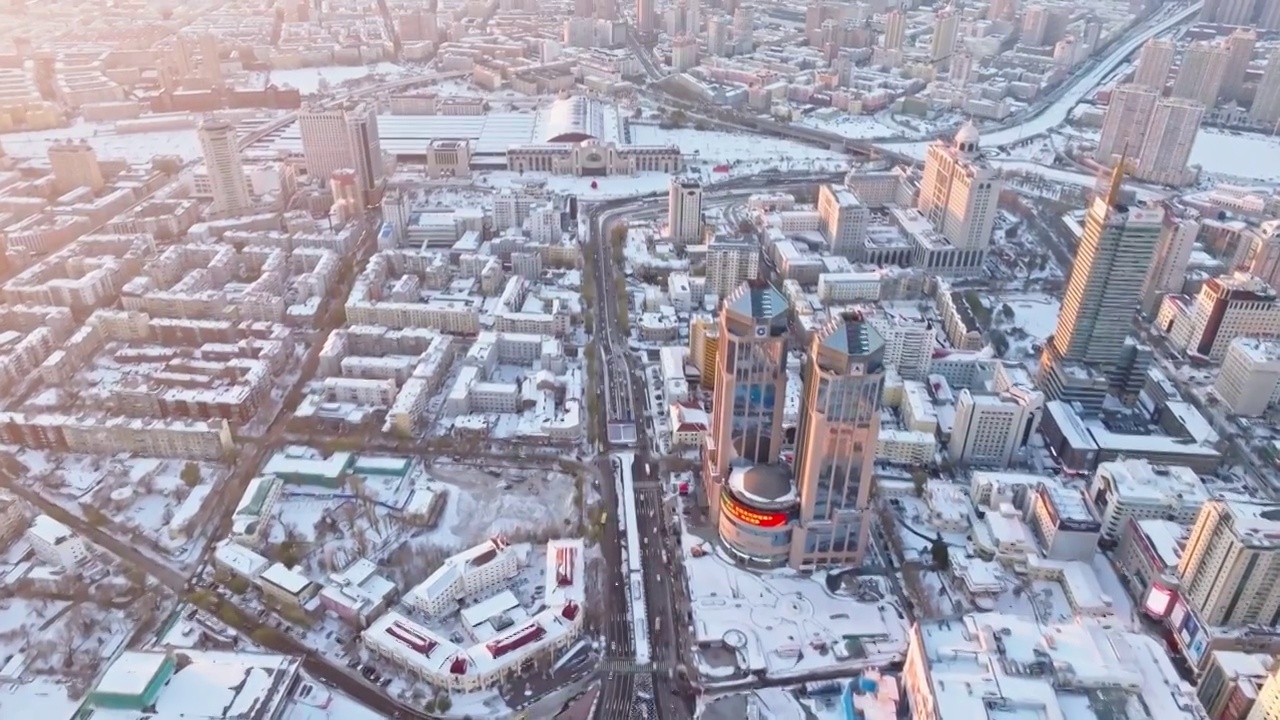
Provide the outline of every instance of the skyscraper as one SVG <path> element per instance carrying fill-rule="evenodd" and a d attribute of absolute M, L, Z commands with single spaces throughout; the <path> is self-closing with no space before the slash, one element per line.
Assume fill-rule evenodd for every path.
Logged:
<path fill-rule="evenodd" d="M 820 230 L 832 253 L 851 258 L 856 258 L 863 246 L 870 219 L 870 209 L 857 196 L 854 192 L 842 186 L 833 184 L 825 184 L 819 187 L 818 208 L 820 220 Z"/>
<path fill-rule="evenodd" d="M 1156 102 L 1132 174 L 1140 180 L 1165 185 L 1184 185 L 1193 181 L 1196 175 L 1188 169 L 1189 160 L 1205 109 L 1201 103 L 1177 98 L 1162 98 Z"/>
<path fill-rule="evenodd" d="M 1077 401 L 1091 408 L 1100 407 L 1111 384 L 1108 374 L 1120 367 L 1134 316 L 1140 302 L 1144 281 L 1158 245 L 1164 213 L 1162 209 L 1130 207 L 1119 202 L 1125 162 L 1123 158 L 1115 166 L 1107 195 L 1095 198 L 1087 214 L 1083 233 L 1070 274 L 1054 334 L 1048 339 L 1042 356 L 1038 383 L 1049 398 Z"/>
<path fill-rule="evenodd" d="M 860 564 L 864 559 L 870 535 L 869 517 L 875 451 L 879 429 L 879 405 L 883 382 L 885 340 L 862 315 L 850 314 L 834 319 L 814 334 L 803 373 L 802 408 L 796 443 L 795 475 L 799 494 L 799 525 L 792 543 L 791 566 L 810 568 L 817 566 Z"/>
<path fill-rule="evenodd" d="M 1143 85 L 1158 91 L 1162 91 L 1166 84 L 1172 67 L 1176 50 L 1176 45 L 1172 40 L 1152 38 L 1145 43 L 1140 53 L 1133 82 L 1137 85 Z"/>
<path fill-rule="evenodd" d="M 904 13 L 900 10 L 895 9 L 885 16 L 885 29 L 883 39 L 883 48 L 890 50 L 901 50 L 905 38 L 906 22 Z"/>
<path fill-rule="evenodd" d="M 703 231 L 702 200 L 703 190 L 700 182 L 691 178 L 673 176 L 669 183 L 668 208 L 668 233 L 672 239 L 682 243 L 700 243 Z"/>
<path fill-rule="evenodd" d="M 992 235 L 1002 183 L 999 173 L 984 160 L 981 154 L 979 133 L 972 123 L 967 123 L 957 132 L 952 144 L 939 140 L 929 145 L 917 208 L 951 244 L 953 257 L 946 264 L 952 268 L 975 268 L 981 266 Z"/>
<path fill-rule="evenodd" d="M 754 47 L 754 11 L 751 6 L 743 5 L 736 8 L 733 15 L 734 41 L 739 53 L 751 52 Z"/>
<path fill-rule="evenodd" d="M 383 177 L 383 165 L 375 105 L 360 103 L 338 108 L 320 110 L 304 109 L 298 114 L 304 155 L 308 173 L 314 177 L 328 178 L 334 170 L 349 168 L 356 171 L 366 203 L 376 203 L 378 191 Z"/>
<path fill-rule="evenodd" d="M 1142 147 L 1159 92 L 1148 86 L 1134 83 L 1117 86 L 1112 92 L 1103 121 L 1103 125 L 1095 159 L 1109 167 L 1122 153 L 1136 154 Z"/>
<path fill-rule="evenodd" d="M 200 37 L 201 61 L 201 69 L 203 77 L 216 87 L 223 85 L 223 74 L 221 66 L 219 41 L 217 36 L 210 32 L 206 32 Z"/>
<path fill-rule="evenodd" d="M 1236 28 L 1225 42 L 1228 55 L 1222 84 L 1218 98 L 1224 101 L 1240 101 L 1247 70 L 1253 57 L 1257 39 L 1256 31 L 1248 28 Z"/>
<path fill-rule="evenodd" d="M 656 4 L 655 0 L 636 0 L 637 29 L 641 35 L 651 35 L 656 29 Z"/>
<path fill-rule="evenodd" d="M 229 122 L 218 120 L 206 120 L 199 129 L 199 136 L 203 157 L 213 193 L 215 212 L 225 215 L 238 215 L 250 209 L 252 205 L 247 186 L 235 129 Z"/>
<path fill-rule="evenodd" d="M 1145 314 L 1154 314 L 1163 295 L 1181 291 L 1185 280 L 1187 267 L 1201 224 L 1190 219 L 1179 219 L 1167 214 L 1164 221 L 1154 260 L 1144 284 L 1141 308 Z"/>
<path fill-rule="evenodd" d="M 930 58 L 933 63 L 944 63 L 948 62 L 955 49 L 959 28 L 960 15 L 953 7 L 949 6 L 936 13 L 930 51 Z"/>
<path fill-rule="evenodd" d="M 1204 41 L 1193 42 L 1185 53 L 1171 92 L 1172 97 L 1196 101 L 1208 108 L 1214 107 L 1222 85 L 1227 65 L 1228 55 L 1226 48 L 1221 45 Z"/>
<path fill-rule="evenodd" d="M 1280 621 L 1280 583 L 1275 582 L 1280 575 L 1280 505 L 1216 499 L 1208 502 L 1202 507 L 1181 555 L 1178 568 L 1182 597 L 1204 625 L 1235 627 L 1247 625 L 1276 626 Z"/>
<path fill-rule="evenodd" d="M 708 510 L 727 549 L 749 564 L 780 565 L 788 562 L 798 502 L 789 471 L 777 464 L 785 438 L 782 421 L 786 403 L 788 312 L 787 299 L 768 282 L 754 281 L 742 284 L 726 297 L 720 312 L 716 359 L 716 376 L 710 413 L 710 426 L 703 449 L 703 480 Z"/>
<path fill-rule="evenodd" d="M 1269 56 L 1256 92 L 1254 100 L 1249 113 L 1252 119 L 1273 126 L 1280 121 L 1280 51 L 1273 51 Z"/>

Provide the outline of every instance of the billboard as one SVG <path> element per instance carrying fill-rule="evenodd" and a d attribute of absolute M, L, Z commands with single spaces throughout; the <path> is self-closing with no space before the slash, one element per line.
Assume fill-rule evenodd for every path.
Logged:
<path fill-rule="evenodd" d="M 1144 603 L 1143 608 L 1147 615 L 1156 620 L 1162 620 L 1169 615 L 1176 598 L 1176 593 L 1158 584 L 1151 585 Z"/>
<path fill-rule="evenodd" d="M 1183 653 L 1191 666 L 1198 666 L 1208 649 L 1208 638 L 1201 624 L 1193 612 L 1187 610 L 1177 631 L 1177 636 L 1183 647 Z"/>
<path fill-rule="evenodd" d="M 784 526 L 789 520 L 789 514 L 784 512 L 760 511 L 749 507 L 733 499 L 727 491 L 720 492 L 722 510 L 735 520 L 743 524 L 764 528 L 774 528 Z"/>

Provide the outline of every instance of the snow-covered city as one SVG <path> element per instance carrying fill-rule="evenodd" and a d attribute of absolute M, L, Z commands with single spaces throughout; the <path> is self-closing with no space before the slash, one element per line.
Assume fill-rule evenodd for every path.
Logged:
<path fill-rule="evenodd" d="M 182 0 L 93 3 L 12 1 L 0 40 L 0 718 L 55 720 L 960 720 L 1013 717 L 1073 720 L 1276 720 L 1280 715 L 1280 254 L 1280 0 L 910 2 L 895 0 L 468 0 Z"/>

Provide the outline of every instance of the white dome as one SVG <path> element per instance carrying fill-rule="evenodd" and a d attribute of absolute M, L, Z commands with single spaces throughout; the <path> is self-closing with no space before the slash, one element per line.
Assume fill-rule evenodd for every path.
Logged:
<path fill-rule="evenodd" d="M 967 145 L 971 145 L 975 147 L 979 146 L 980 134 L 976 128 L 970 120 L 964 124 L 957 132 L 955 136 L 954 143 L 958 146 Z"/>

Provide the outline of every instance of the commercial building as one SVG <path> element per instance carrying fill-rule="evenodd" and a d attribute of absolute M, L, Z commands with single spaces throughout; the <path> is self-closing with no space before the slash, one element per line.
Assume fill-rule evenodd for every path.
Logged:
<path fill-rule="evenodd" d="M 1138 521 L 1164 519 L 1184 525 L 1192 525 L 1210 494 L 1194 470 L 1184 466 L 1154 464 L 1147 460 L 1137 459 L 1124 459 L 1100 463 L 1091 480 L 1087 495 L 1093 508 L 1101 518 L 1103 540 L 1116 541 L 1130 519 Z"/>
<path fill-rule="evenodd" d="M 807 568 L 829 565 L 856 565 L 864 561 L 870 537 L 870 512 L 874 462 L 880 421 L 879 408 L 884 372 L 884 338 L 862 314 L 851 313 L 833 319 L 813 336 L 802 378 L 804 383 L 794 465 L 799 493 L 799 525 L 792 546 L 791 566 Z"/>
<path fill-rule="evenodd" d="M 227 216 L 239 215 L 250 209 L 252 205 L 247 185 L 235 128 L 229 121 L 211 120 L 203 123 L 199 130 L 199 138 L 206 168 L 213 195 L 215 212 Z"/>
<path fill-rule="evenodd" d="M 290 699 L 299 682 L 300 659 L 291 656 L 242 651 L 228 652 L 183 648 L 180 652 L 161 650 L 125 651 L 116 656 L 89 693 L 86 702 L 86 716 L 123 720 L 144 717 L 210 718 L 228 716 L 222 709 L 251 708 L 253 720 L 279 720 L 291 705 Z M 211 708 L 209 702 L 217 702 L 218 708 Z"/>
<path fill-rule="evenodd" d="M 1163 209 L 1131 207 L 1118 201 L 1123 175 L 1123 163 L 1116 164 L 1107 196 L 1095 198 L 1087 214 L 1084 230 L 1069 277 L 1056 327 L 1043 352 L 1038 383 L 1050 399 L 1064 399 L 1081 403 L 1087 407 L 1100 407 L 1112 382 L 1110 375 L 1122 367 L 1134 311 L 1140 304 L 1143 285 L 1158 245 L 1164 214 Z"/>
<path fill-rule="evenodd" d="M 1044 396 L 1040 391 L 1029 388 L 1012 388 L 1006 392 L 994 393 L 975 391 L 965 388 L 958 393 L 955 404 L 955 418 L 948 447 L 949 458 L 952 463 L 993 468 L 1004 468 L 1009 466 L 1017 454 L 1034 434 L 1043 414 Z"/>
<path fill-rule="evenodd" d="M 305 108 L 298 113 L 298 122 L 308 174 L 314 177 L 329 178 L 336 169 L 355 169 L 366 204 L 378 203 L 384 170 L 376 107 L 373 103 L 351 103 L 342 107 L 325 109 Z"/>
<path fill-rule="evenodd" d="M 1100 720 L 1113 716 L 1099 706 L 1104 696 L 1117 717 L 1125 717 L 1127 706 L 1144 707 L 1162 720 L 1207 720 L 1191 687 L 1180 678 L 1159 641 L 1141 634 L 1106 628 L 1088 621 L 1046 626 L 1032 619 L 996 613 L 982 613 L 951 619 L 922 622 L 913 627 L 903 674 L 903 683 L 914 720 L 972 720 L 1000 714 L 992 711 L 1001 707 L 1040 717 Z"/>
<path fill-rule="evenodd" d="M 1123 459 L 1145 459 L 1156 465 L 1184 465 L 1201 474 L 1213 474 L 1223 458 L 1214 446 L 1219 441 L 1216 433 L 1198 436 L 1192 433 L 1163 434 L 1149 423 L 1133 423 L 1108 426 L 1099 415 L 1081 415 L 1076 406 L 1060 401 L 1048 401 L 1045 406 L 1046 412 L 1041 426 L 1046 445 L 1054 452 L 1065 467 L 1078 471 L 1093 472 L 1100 463 Z M 1192 410 L 1197 432 L 1207 425 L 1207 421 Z M 1189 412 L 1184 406 L 1179 412 Z"/>
<path fill-rule="evenodd" d="M 1280 545 L 1280 505 L 1213 499 L 1205 504 L 1198 515 L 1181 558 L 1178 570 L 1182 597 L 1201 622 L 1211 626 L 1263 625 L 1273 627 L 1280 623 Z"/>
<path fill-rule="evenodd" d="M 322 606 L 355 627 L 367 627 L 371 621 L 387 609 L 397 593 L 396 583 L 379 573 L 377 565 L 368 559 L 360 558 L 341 571 L 329 575 L 323 588 L 319 591 L 318 598 Z"/>
<path fill-rule="evenodd" d="M 450 557 L 424 581 L 407 592 L 404 598 L 405 604 L 430 617 L 445 616 L 460 609 L 460 602 L 466 598 L 491 594 L 497 589 L 505 586 L 519 571 L 516 552 L 502 535 L 488 540 Z"/>
<path fill-rule="evenodd" d="M 1201 676 L 1197 685 L 1197 695 L 1202 705 L 1212 720 L 1245 720 L 1261 694 L 1275 664 L 1274 657 L 1269 654 L 1228 650 L 1214 650 L 1209 653 Z"/>
<path fill-rule="evenodd" d="M 1177 569 L 1188 527 L 1170 520 L 1129 518 L 1123 525 L 1113 557 L 1121 571 L 1119 575 L 1133 597 L 1142 601 L 1144 613 L 1156 620 L 1166 617 L 1176 597 L 1179 584 Z"/>
<path fill-rule="evenodd" d="M 1280 401 L 1280 343 L 1274 341 L 1241 337 L 1231 341 L 1214 384 L 1213 391 L 1231 413 L 1246 417 L 1260 417 Z"/>
<path fill-rule="evenodd" d="M 1096 552 L 1102 526 L 1079 490 L 1059 484 L 1055 481 L 1048 480 L 1040 483 L 1032 495 L 1029 523 L 1043 549 L 1045 557 L 1051 560 L 1090 563 Z"/>
<path fill-rule="evenodd" d="M 991 241 L 1002 182 L 999 172 L 984 160 L 981 153 L 979 133 L 971 122 L 960 128 L 951 144 L 939 140 L 929 145 L 924 172 L 916 207 L 934 229 L 944 237 L 952 249 L 946 270 L 980 268 Z"/>
<path fill-rule="evenodd" d="M 854 257 L 865 240 L 867 228 L 870 221 L 870 210 L 857 196 L 853 191 L 835 184 L 825 184 L 820 186 L 817 206 L 820 218 L 820 229 L 832 253 L 847 257 Z"/>
<path fill-rule="evenodd" d="M 468 646 L 439 634 L 394 611 L 381 615 L 362 635 L 363 644 L 369 652 L 435 687 L 451 692 L 467 692 L 493 687 L 519 674 L 542 658 L 551 658 L 577 640 L 581 634 L 585 616 L 585 548 L 581 540 L 557 540 L 548 544 L 542 610 L 530 616 L 511 593 L 502 593 L 462 610 L 466 633 L 474 643 Z"/>
<path fill-rule="evenodd" d="M 669 182 L 668 201 L 668 235 L 677 243 L 696 244 L 701 242 L 704 224 L 702 212 L 703 190 L 701 183 L 694 179 L 673 176 Z"/>
<path fill-rule="evenodd" d="M 1179 219 L 1168 213 L 1163 223 L 1154 261 L 1144 283 L 1141 310 L 1145 315 L 1154 315 L 1163 297 L 1168 294 L 1181 292 L 1185 281 L 1188 264 L 1201 227 L 1198 221 L 1191 219 Z"/>
<path fill-rule="evenodd" d="M 241 499 L 232 515 L 232 526 L 229 538 L 233 541 L 247 547 L 258 547 L 263 540 L 266 530 L 270 524 L 274 508 L 282 492 L 283 480 L 273 476 L 257 476 L 250 481 Z"/>
<path fill-rule="evenodd" d="M 1280 337 L 1280 298 L 1274 288 L 1248 273 L 1237 272 L 1232 275 L 1212 278 L 1205 282 L 1189 311 L 1175 317 L 1169 333 L 1169 342 L 1175 349 L 1216 362 L 1222 361 L 1233 341 L 1238 338 L 1265 337 Z"/>

